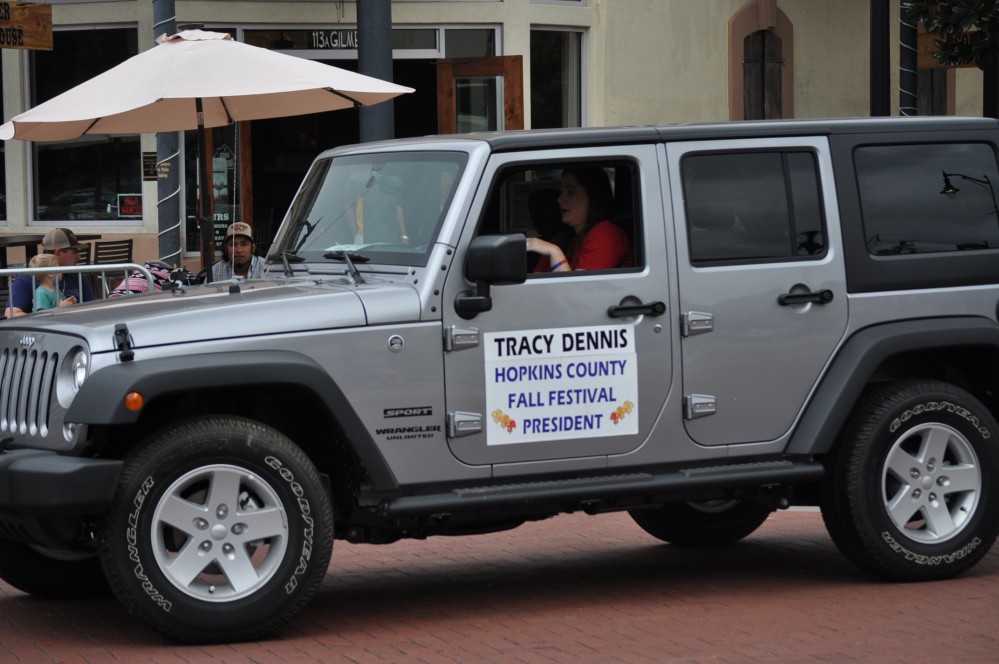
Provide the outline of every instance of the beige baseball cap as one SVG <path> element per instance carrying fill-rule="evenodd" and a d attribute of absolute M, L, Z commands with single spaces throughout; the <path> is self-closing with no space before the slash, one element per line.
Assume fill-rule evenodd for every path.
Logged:
<path fill-rule="evenodd" d="M 242 222 L 234 222 L 228 226 L 226 238 L 236 235 L 244 236 L 248 238 L 252 241 L 253 240 L 252 229 L 249 224 Z"/>
<path fill-rule="evenodd" d="M 75 247 L 80 245 L 75 235 L 71 230 L 63 228 L 56 228 L 47 232 L 44 236 L 42 242 L 45 251 L 54 251 L 58 249 L 63 249 Z"/>

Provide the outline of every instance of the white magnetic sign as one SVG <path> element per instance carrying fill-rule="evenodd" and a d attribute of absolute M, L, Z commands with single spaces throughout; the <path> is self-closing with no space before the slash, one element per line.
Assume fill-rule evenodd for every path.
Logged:
<path fill-rule="evenodd" d="M 488 446 L 563 439 L 603 437 L 638 433 L 638 398 L 634 325 L 612 325 L 484 333 L 484 346 L 487 413 L 486 428 Z"/>

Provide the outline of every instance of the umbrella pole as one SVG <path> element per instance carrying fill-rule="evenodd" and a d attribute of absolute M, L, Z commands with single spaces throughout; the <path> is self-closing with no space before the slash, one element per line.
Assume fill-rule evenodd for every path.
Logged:
<path fill-rule="evenodd" d="M 196 97 L 195 102 L 198 124 L 198 148 L 199 156 L 198 219 L 201 247 L 200 246 L 202 268 L 209 268 L 206 273 L 206 281 L 210 282 L 212 274 L 210 267 L 214 261 L 213 232 L 213 224 L 208 214 L 208 204 L 207 197 L 210 190 L 208 162 L 202 98 Z"/>

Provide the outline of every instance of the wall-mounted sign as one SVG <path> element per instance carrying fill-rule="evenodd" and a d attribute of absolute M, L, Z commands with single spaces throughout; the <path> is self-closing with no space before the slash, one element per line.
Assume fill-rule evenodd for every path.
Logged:
<path fill-rule="evenodd" d="M 118 194 L 118 213 L 119 218 L 141 218 L 143 214 L 142 203 L 142 194 Z"/>
<path fill-rule="evenodd" d="M 917 68 L 922 69 L 949 68 L 942 64 L 932 56 L 937 50 L 934 41 L 940 37 L 934 33 L 921 33 L 917 35 Z M 978 66 L 975 62 L 972 62 L 958 65 L 954 68 L 969 68 Z M 963 38 L 968 39 L 966 33 Z"/>
<path fill-rule="evenodd" d="M 244 34 L 245 42 L 252 45 L 275 50 L 356 50 L 358 46 L 358 30 L 354 28 L 336 28 L 334 29 L 288 29 L 246 30 Z"/>
<path fill-rule="evenodd" d="M 143 181 L 157 181 L 158 173 L 156 161 L 157 152 L 142 152 L 142 177 Z"/>
<path fill-rule="evenodd" d="M 310 48 L 319 49 L 349 50 L 358 48 L 358 30 L 354 29 L 349 29 L 345 30 L 313 30 L 309 31 L 309 36 Z"/>
<path fill-rule="evenodd" d="M 52 7 L 48 4 L 33 4 L 0 2 L 0 48 L 40 50 L 53 51 L 52 24 Z"/>

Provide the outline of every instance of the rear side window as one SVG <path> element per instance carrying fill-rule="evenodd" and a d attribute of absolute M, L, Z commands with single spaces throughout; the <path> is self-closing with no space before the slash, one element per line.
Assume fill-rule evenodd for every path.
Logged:
<path fill-rule="evenodd" d="M 962 251 L 999 247 L 999 204 L 996 197 L 999 178 L 995 153 L 989 145 L 973 143 L 956 144 L 885 145 L 858 147 L 854 154 L 866 244 L 870 253 L 877 256 Z"/>
<path fill-rule="evenodd" d="M 823 215 L 815 157 L 810 151 L 769 151 L 760 152 L 717 153 L 687 155 L 681 163 L 691 263 L 697 265 L 732 262 L 766 262 L 824 255 L 826 247 Z"/>

